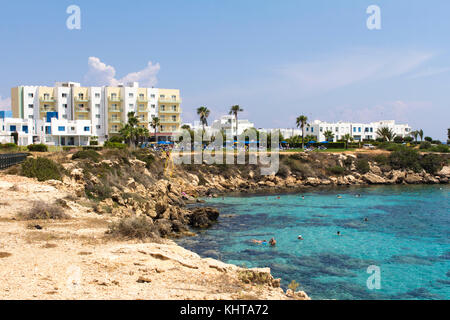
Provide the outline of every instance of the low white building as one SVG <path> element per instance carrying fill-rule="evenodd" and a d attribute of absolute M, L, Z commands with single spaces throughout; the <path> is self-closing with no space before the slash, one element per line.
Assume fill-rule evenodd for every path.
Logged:
<path fill-rule="evenodd" d="M 218 119 L 213 121 L 210 126 L 205 126 L 205 132 L 209 134 L 223 130 L 227 136 L 232 136 L 236 135 L 236 121 L 234 115 L 224 115 Z M 238 119 L 238 135 L 242 134 L 246 130 L 254 127 L 254 123 L 252 123 L 248 120 L 244 119 Z M 193 125 L 189 123 L 185 123 L 185 125 L 189 125 L 193 131 L 202 130 L 204 129 L 200 121 L 194 121 Z"/>
<path fill-rule="evenodd" d="M 335 123 L 320 121 L 322 120 L 315 120 L 307 125 L 305 128 L 305 136 L 311 135 L 316 137 L 316 141 L 320 142 L 328 140 L 324 135 L 326 131 L 330 131 L 334 134 L 333 142 L 336 142 L 341 139 L 344 135 L 349 134 L 352 136 L 355 141 L 372 140 L 379 138 L 377 134 L 378 129 L 384 127 L 391 129 L 396 136 L 405 137 L 410 136 L 412 129 L 408 124 L 399 124 L 395 123 L 395 120 L 388 120 L 366 123 L 360 123 L 344 122 L 340 121 Z M 274 130 L 279 130 L 285 139 L 295 136 L 302 136 L 302 130 L 298 128 L 282 128 L 280 129 L 271 129 Z"/>
<path fill-rule="evenodd" d="M 27 145 L 33 143 L 33 132 L 35 128 L 34 121 L 30 119 L 10 118 L 5 118 L 0 117 L 0 143 L 14 143 L 14 139 L 11 133 L 18 132 L 18 145 Z"/>

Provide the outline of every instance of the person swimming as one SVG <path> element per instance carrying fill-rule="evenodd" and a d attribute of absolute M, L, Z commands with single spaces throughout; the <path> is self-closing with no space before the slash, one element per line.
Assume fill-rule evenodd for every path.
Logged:
<path fill-rule="evenodd" d="M 276 241 L 275 238 L 272 237 L 269 242 L 269 243 L 271 246 L 275 246 L 276 245 Z"/>
<path fill-rule="evenodd" d="M 301 196 L 304 201 L 305 197 L 302 195 L 303 196 Z"/>
<path fill-rule="evenodd" d="M 338 196 L 337 194 L 337 198 L 340 199 L 343 197 L 339 195 Z"/>
<path fill-rule="evenodd" d="M 365 219 L 364 217 L 364 221 L 367 222 L 368 220 L 367 216 Z"/>
<path fill-rule="evenodd" d="M 267 240 L 260 240 L 252 239 L 253 244 L 254 243 L 261 244 L 267 244 Z"/>
<path fill-rule="evenodd" d="M 337 231 L 337 236 L 341 236 L 341 235 L 340 231 Z"/>
<path fill-rule="evenodd" d="M 298 235 L 298 240 L 304 240 L 302 236 L 303 235 Z"/>

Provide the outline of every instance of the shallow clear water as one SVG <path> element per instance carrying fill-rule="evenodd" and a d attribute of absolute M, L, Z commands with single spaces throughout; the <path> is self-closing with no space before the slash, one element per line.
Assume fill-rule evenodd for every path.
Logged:
<path fill-rule="evenodd" d="M 219 222 L 209 230 L 201 231 L 198 237 L 180 239 L 177 243 L 205 257 L 212 257 L 226 262 L 249 267 L 270 267 L 275 277 L 280 277 L 285 289 L 292 279 L 300 283 L 299 289 L 306 291 L 313 299 L 450 299 L 450 186 L 387 186 L 360 188 L 330 189 L 316 189 L 303 193 L 305 199 L 301 199 L 301 194 L 290 194 L 263 196 L 231 197 L 208 199 L 206 205 L 219 207 L 221 214 Z M 371 265 L 379 266 L 381 271 L 381 288 L 369 290 L 366 284 L 369 275 L 366 268 Z M 274 236 L 278 244 L 274 247 L 252 243 L 252 239 L 269 239 Z M 300 233 L 304 237 L 303 241 L 296 239 Z M 337 231 L 341 232 L 342 236 L 337 236 Z"/>

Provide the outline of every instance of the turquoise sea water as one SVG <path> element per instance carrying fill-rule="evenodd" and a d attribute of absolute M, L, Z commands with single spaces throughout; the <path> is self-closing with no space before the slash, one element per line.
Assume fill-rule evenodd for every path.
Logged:
<path fill-rule="evenodd" d="M 212 257 L 226 262 L 249 267 L 270 267 L 274 276 L 282 278 L 282 285 L 285 289 L 292 279 L 300 283 L 299 289 L 306 291 L 313 299 L 450 299 L 450 186 L 436 186 L 389 186 L 336 189 L 316 189 L 301 194 L 289 194 L 208 199 L 206 205 L 218 207 L 222 213 L 219 222 L 211 228 L 200 232 L 200 236 L 178 240 L 179 244 L 205 257 Z M 369 275 L 366 268 L 371 265 L 380 266 L 381 289 L 368 290 L 366 283 Z M 252 243 L 251 239 L 268 240 L 274 236 L 278 244 L 274 247 Z M 300 233 L 305 240 L 296 239 Z M 337 236 L 337 231 L 341 232 L 342 236 Z"/>

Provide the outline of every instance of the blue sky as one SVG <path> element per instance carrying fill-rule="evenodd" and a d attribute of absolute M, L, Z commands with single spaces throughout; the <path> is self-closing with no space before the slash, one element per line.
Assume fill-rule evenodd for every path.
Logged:
<path fill-rule="evenodd" d="M 19 85 L 52 85 L 56 81 L 72 80 L 91 85 L 104 85 L 118 81 L 135 80 L 160 87 L 181 88 L 183 100 L 183 121 L 190 122 L 196 119 L 195 109 L 204 104 L 212 110 L 210 120 L 225 114 L 231 105 L 240 104 L 245 110 L 241 116 L 253 121 L 257 127 L 293 127 L 297 116 L 304 113 L 311 119 L 364 121 L 390 119 L 408 123 L 415 128 L 422 128 L 427 135 L 444 140 L 450 123 L 450 18 L 450 2 L 446 0 L 419 1 L 415 0 L 370 0 L 258 1 L 248 0 L 120 1 L 26 1 L 2 3 L 0 13 L 0 110 L 9 107 L 10 88 Z M 366 7 L 374 4 L 381 7 L 382 29 L 369 31 L 366 26 Z M 66 29 L 66 8 L 73 3 L 81 7 L 81 30 Z"/>

